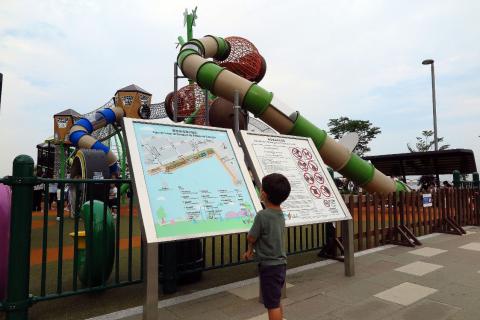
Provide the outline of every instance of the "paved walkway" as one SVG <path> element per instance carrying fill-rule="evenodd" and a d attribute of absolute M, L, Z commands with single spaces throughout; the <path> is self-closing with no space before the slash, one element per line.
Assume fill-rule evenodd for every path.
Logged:
<path fill-rule="evenodd" d="M 382 247 L 380 251 L 370 250 L 369 254 L 359 253 L 355 259 L 356 267 L 356 277 L 348 278 L 343 275 L 343 264 L 337 262 L 325 261 L 309 267 L 302 267 L 290 270 L 287 276 L 287 298 L 283 300 L 285 319 L 336 319 L 374 320 L 379 319 L 438 320 L 445 319 L 480 320 L 480 228 L 470 227 L 466 236 L 439 234 L 430 235 L 422 239 L 423 246 L 415 248 L 392 246 Z M 268 319 L 264 307 L 258 301 L 258 284 L 255 279 L 202 291 L 159 302 L 159 319 L 165 320 L 172 319 L 255 320 Z M 116 319 L 141 320 L 141 307 L 95 318 L 96 319 Z"/>

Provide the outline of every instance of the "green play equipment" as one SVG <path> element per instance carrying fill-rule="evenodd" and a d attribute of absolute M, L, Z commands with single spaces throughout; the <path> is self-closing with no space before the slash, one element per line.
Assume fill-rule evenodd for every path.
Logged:
<path fill-rule="evenodd" d="M 98 200 L 92 200 L 93 207 L 89 201 L 84 203 L 80 210 L 80 215 L 85 224 L 85 231 L 78 231 L 78 249 L 76 254 L 78 255 L 78 276 L 81 282 L 86 286 L 97 286 L 107 281 L 113 269 L 115 246 L 115 235 L 114 222 L 109 208 L 102 202 Z M 75 231 L 69 235 L 75 237 Z"/>

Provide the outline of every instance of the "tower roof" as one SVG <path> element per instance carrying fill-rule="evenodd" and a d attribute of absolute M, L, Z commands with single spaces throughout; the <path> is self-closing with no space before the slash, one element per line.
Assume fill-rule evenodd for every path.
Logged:
<path fill-rule="evenodd" d="M 72 109 L 66 109 L 58 113 L 54 114 L 54 116 L 67 116 L 80 117 L 81 115 L 81 114 Z"/>
<path fill-rule="evenodd" d="M 130 85 L 125 87 L 118 90 L 117 91 L 116 93 L 121 92 L 138 92 L 146 94 L 151 96 L 152 94 L 148 92 L 140 87 L 134 84 L 132 84 Z"/>

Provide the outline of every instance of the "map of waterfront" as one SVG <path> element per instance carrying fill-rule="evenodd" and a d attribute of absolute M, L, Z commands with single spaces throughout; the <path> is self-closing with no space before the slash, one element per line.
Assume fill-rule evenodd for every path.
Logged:
<path fill-rule="evenodd" d="M 258 200 L 252 198 L 253 185 L 247 172 L 247 181 L 244 176 L 246 168 L 242 171 L 238 158 L 227 131 L 205 128 L 137 122 L 132 122 L 149 201 L 151 213 L 157 238 L 182 239 L 214 234 L 222 234 L 245 231 L 250 228 L 259 205 Z"/>

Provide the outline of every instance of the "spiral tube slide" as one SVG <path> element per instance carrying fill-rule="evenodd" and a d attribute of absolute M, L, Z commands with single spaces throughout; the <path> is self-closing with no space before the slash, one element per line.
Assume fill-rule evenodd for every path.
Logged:
<path fill-rule="evenodd" d="M 222 38 L 209 35 L 199 39 L 193 39 L 182 46 L 177 58 L 178 65 L 186 77 L 197 82 L 199 86 L 210 91 L 215 95 L 233 102 L 234 92 L 238 90 L 241 105 L 282 134 L 310 137 L 314 142 L 325 163 L 346 177 L 352 180 L 370 192 L 386 193 L 406 190 L 406 186 L 399 181 L 395 181 L 383 174 L 370 163 L 362 159 L 358 155 L 354 154 L 327 135 L 325 131 L 320 129 L 303 117 L 298 111 L 294 111 L 277 99 L 274 95 L 255 83 L 247 80 L 219 66 L 207 58 L 214 58 L 221 61 L 227 58 L 230 52 L 230 46 L 226 40 Z"/>
<path fill-rule="evenodd" d="M 75 146 L 80 148 L 87 149 L 101 150 L 106 154 L 107 162 L 111 173 L 118 172 L 117 158 L 110 149 L 110 148 L 91 136 L 92 132 L 109 124 L 112 124 L 116 122 L 120 122 L 124 115 L 124 109 L 117 107 L 107 108 L 96 112 L 94 122 L 86 118 L 82 118 L 75 122 L 70 130 L 69 137 L 70 142 Z"/>

